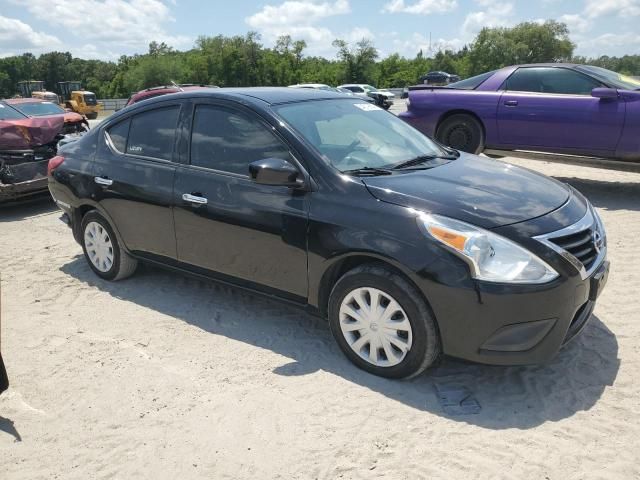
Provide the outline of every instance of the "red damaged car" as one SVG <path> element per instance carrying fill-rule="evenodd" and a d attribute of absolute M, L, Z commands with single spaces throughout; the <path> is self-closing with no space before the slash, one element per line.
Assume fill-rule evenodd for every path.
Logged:
<path fill-rule="evenodd" d="M 145 89 L 131 95 L 128 100 L 125 106 L 129 106 L 144 100 L 155 97 L 168 94 L 192 90 L 207 88 L 220 88 L 214 85 L 194 84 L 172 84 L 174 85 L 158 86 Z"/>
<path fill-rule="evenodd" d="M 36 195 L 47 191 L 47 180 L 46 176 L 48 160 L 56 155 L 58 142 L 81 135 L 90 128 L 85 117 L 77 113 L 66 111 L 54 103 L 32 98 L 0 100 L 0 203 Z"/>

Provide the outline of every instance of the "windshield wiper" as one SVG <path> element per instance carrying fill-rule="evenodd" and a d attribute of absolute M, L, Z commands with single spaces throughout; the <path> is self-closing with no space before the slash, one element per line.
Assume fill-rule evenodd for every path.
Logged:
<path fill-rule="evenodd" d="M 452 155 L 450 156 L 442 155 L 444 156 L 426 155 L 422 155 L 400 163 L 392 167 L 394 170 L 407 168 L 422 164 L 434 160 L 453 160 L 458 157 Z"/>
<path fill-rule="evenodd" d="M 390 169 L 371 167 L 364 167 L 360 168 L 342 171 L 342 173 L 350 175 L 357 175 L 355 176 L 364 175 L 369 175 L 373 176 L 378 175 L 389 175 L 393 173 Z"/>

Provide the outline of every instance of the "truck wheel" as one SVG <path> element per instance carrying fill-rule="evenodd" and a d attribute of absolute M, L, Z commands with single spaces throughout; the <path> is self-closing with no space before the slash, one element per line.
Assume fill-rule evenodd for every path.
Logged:
<path fill-rule="evenodd" d="M 94 120 L 95 119 L 98 117 L 98 113 L 96 112 L 92 113 L 89 113 L 86 115 L 88 119 Z"/>
<path fill-rule="evenodd" d="M 457 150 L 460 150 L 468 153 L 477 154 L 481 153 L 484 148 L 484 132 L 482 126 L 476 118 L 467 114 L 455 114 L 445 119 L 438 127 L 436 133 L 436 139 L 442 143 Z"/>
<path fill-rule="evenodd" d="M 85 257 L 94 273 L 103 279 L 116 281 L 129 277 L 135 272 L 138 261 L 120 248 L 116 235 L 107 221 L 97 211 L 90 211 L 84 217 L 81 224 L 82 238 L 82 245 Z"/>
<path fill-rule="evenodd" d="M 332 290 L 329 301 L 329 324 L 334 337 L 344 354 L 358 367 L 376 375 L 389 378 L 407 378 L 419 375 L 437 360 L 441 352 L 439 335 L 435 320 L 428 306 L 420 294 L 406 279 L 383 266 L 372 264 L 355 268 L 340 278 Z"/>

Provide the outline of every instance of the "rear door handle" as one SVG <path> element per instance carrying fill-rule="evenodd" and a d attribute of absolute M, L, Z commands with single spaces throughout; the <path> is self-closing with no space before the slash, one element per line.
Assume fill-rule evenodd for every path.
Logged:
<path fill-rule="evenodd" d="M 508 100 L 504 102 L 504 105 L 507 106 L 513 107 L 518 105 L 518 101 L 516 100 Z"/>
<path fill-rule="evenodd" d="M 204 197 L 186 193 L 182 195 L 182 199 L 187 202 L 194 204 L 201 205 L 206 205 L 209 201 Z"/>
<path fill-rule="evenodd" d="M 113 180 L 109 179 L 110 178 L 96 176 L 95 178 L 94 176 L 94 182 L 97 184 L 105 186 L 110 186 L 113 184 Z"/>

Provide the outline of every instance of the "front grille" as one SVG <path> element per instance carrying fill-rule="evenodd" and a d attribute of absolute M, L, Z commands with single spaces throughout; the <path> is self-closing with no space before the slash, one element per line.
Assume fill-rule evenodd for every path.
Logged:
<path fill-rule="evenodd" d="M 598 256 L 599 251 L 596 245 L 596 240 L 593 227 L 592 228 L 568 235 L 564 236 L 549 238 L 549 240 L 559 247 L 568 252 L 580 261 L 587 270 L 591 267 Z"/>

